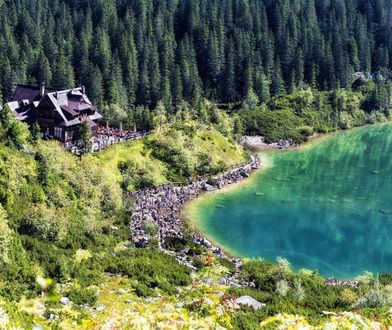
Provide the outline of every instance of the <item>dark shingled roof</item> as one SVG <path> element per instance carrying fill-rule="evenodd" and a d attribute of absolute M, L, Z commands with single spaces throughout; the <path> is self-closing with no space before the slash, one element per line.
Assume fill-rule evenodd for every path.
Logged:
<path fill-rule="evenodd" d="M 41 98 L 40 93 L 40 88 L 38 87 L 26 85 L 22 85 L 18 84 L 15 91 L 11 101 L 17 101 L 19 102 L 23 100 L 28 100 L 31 102 L 39 100 Z M 51 89 L 47 89 L 46 87 L 45 92 L 47 93 L 54 92 L 57 90 Z"/>
<path fill-rule="evenodd" d="M 58 91 L 54 89 L 45 88 L 43 97 L 40 94 L 40 87 L 24 85 L 17 85 L 13 98 L 7 104 L 14 114 L 17 119 L 30 123 L 34 122 L 36 115 L 33 113 L 37 111 L 51 109 L 59 114 L 62 121 L 55 124 L 67 127 L 80 124 L 82 116 L 87 116 L 91 127 L 95 125 L 94 121 L 101 119 L 102 117 L 84 92 L 84 88 L 80 87 L 72 89 Z"/>

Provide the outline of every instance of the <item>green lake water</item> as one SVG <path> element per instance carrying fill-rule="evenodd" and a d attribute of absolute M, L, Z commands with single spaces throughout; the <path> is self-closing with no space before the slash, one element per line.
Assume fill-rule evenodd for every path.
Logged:
<path fill-rule="evenodd" d="M 316 269 L 324 276 L 335 276 L 341 278 L 351 278 L 360 274 L 366 270 L 375 273 L 392 272 L 392 125 L 376 125 L 335 134 L 320 139 L 300 149 L 283 152 L 268 152 L 260 154 L 268 166 L 254 174 L 246 183 L 227 191 L 207 194 L 189 206 L 188 214 L 200 230 L 207 236 L 233 254 L 242 257 L 261 257 L 272 262 L 279 256 L 287 258 L 295 269 L 305 268 Z"/>

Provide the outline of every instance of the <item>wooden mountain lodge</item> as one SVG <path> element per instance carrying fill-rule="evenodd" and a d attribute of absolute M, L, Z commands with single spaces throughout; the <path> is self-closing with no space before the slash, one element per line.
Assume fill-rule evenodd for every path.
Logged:
<path fill-rule="evenodd" d="M 87 122 L 94 134 L 97 129 L 97 123 L 102 117 L 96 108 L 91 102 L 87 96 L 84 86 L 72 89 L 58 91 L 53 89 L 46 89 L 43 83 L 38 87 L 22 85 L 17 85 L 15 92 L 11 101 L 6 104 L 15 116 L 18 119 L 31 125 L 38 121 L 43 138 L 55 138 L 62 142 L 67 147 L 73 143 L 77 138 L 77 133 L 80 126 L 83 122 Z"/>

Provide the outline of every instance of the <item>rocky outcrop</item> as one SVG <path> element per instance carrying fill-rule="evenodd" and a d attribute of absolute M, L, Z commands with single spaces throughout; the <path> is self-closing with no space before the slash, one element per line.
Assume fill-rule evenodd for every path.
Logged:
<path fill-rule="evenodd" d="M 258 302 L 258 301 L 253 298 L 249 296 L 243 296 L 236 299 L 236 304 L 241 305 L 246 305 L 250 307 L 252 307 L 256 310 L 258 310 L 266 306 L 266 304 Z"/>

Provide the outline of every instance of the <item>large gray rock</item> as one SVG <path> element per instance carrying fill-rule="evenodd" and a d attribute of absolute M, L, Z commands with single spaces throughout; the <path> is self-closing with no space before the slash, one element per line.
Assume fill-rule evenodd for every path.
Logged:
<path fill-rule="evenodd" d="M 183 302 L 180 302 L 176 303 L 175 307 L 176 305 L 176 308 L 183 308 L 184 307 L 184 303 Z"/>
<path fill-rule="evenodd" d="M 106 307 L 105 305 L 101 304 L 95 308 L 97 309 L 95 310 L 99 311 L 103 311 Z"/>
<path fill-rule="evenodd" d="M 243 296 L 236 299 L 236 303 L 239 305 L 247 305 L 254 308 L 256 310 L 260 309 L 266 306 L 266 304 L 258 302 L 258 301 L 253 298 L 249 296 Z"/>
<path fill-rule="evenodd" d="M 63 297 L 60 299 L 60 303 L 64 305 L 70 304 L 70 302 L 69 298 L 65 297 Z"/>

